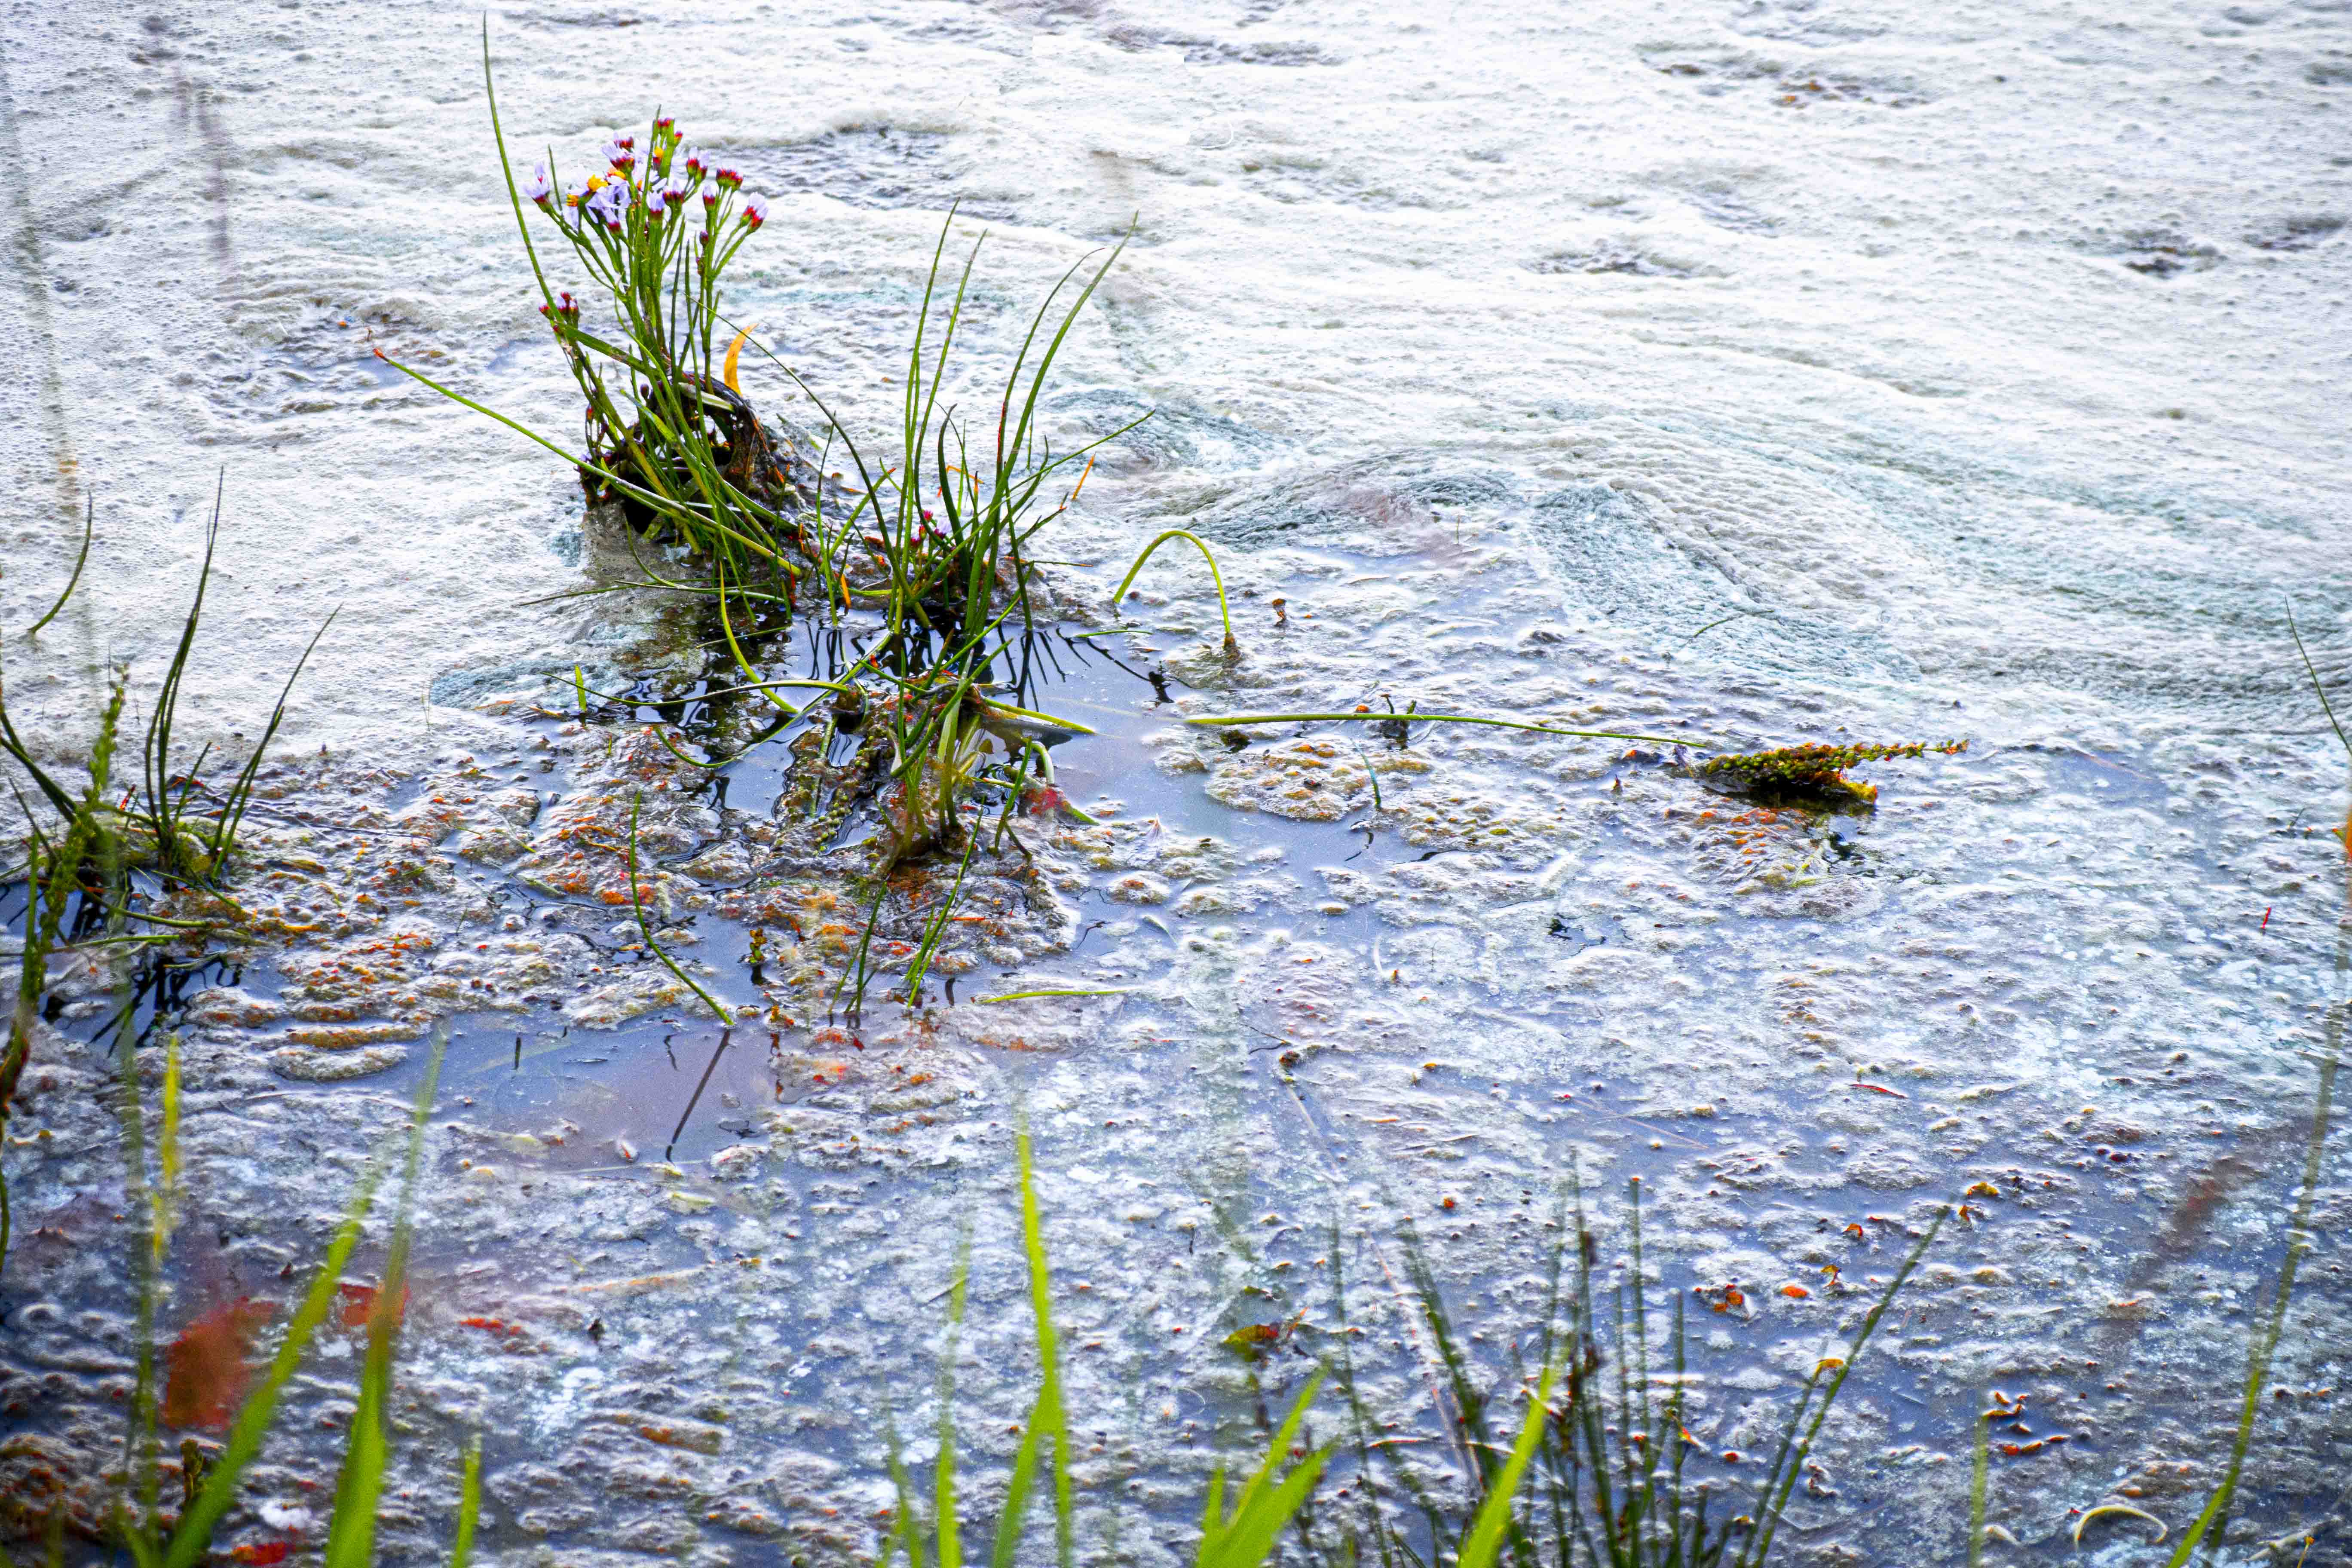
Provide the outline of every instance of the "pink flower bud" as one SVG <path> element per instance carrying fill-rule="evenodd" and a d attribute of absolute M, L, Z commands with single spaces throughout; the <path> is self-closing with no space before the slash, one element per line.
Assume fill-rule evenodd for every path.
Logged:
<path fill-rule="evenodd" d="M 767 220 L 770 208 L 769 199 L 763 195 L 752 195 L 744 198 L 741 220 L 751 228 L 756 229 Z"/>

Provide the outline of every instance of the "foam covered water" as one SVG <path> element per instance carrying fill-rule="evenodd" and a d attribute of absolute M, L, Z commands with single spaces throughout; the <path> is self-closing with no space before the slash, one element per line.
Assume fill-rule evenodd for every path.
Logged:
<path fill-rule="evenodd" d="M 478 788 L 536 791 L 586 820 L 634 784 L 682 852 L 730 830 L 680 768 L 554 734 L 511 701 L 574 665 L 684 678 L 683 633 L 656 607 L 546 597 L 583 585 L 595 546 L 562 465 L 509 431 L 417 390 L 373 359 L 379 346 L 562 441 L 577 429 L 495 174 L 472 12 L 306 1 L 221 9 L 27 9 L 7 27 L 7 200 L 16 285 L 0 300 L 16 416 L 0 621 L 21 626 L 61 584 L 93 492 L 90 575 L 37 646 L 10 641 L 7 694 L 36 745 L 63 759 L 110 660 L 153 674 L 173 638 L 224 468 L 226 528 L 187 713 L 234 752 L 329 606 L 343 606 L 293 710 L 274 853 L 317 856 L 280 973 L 191 1024 L 193 1179 L 207 1223 L 177 1264 L 173 1323 L 209 1301 L 279 1289 L 413 1066 L 427 1016 L 480 991 L 531 1009 L 557 1042 L 640 1005 L 646 1075 L 558 1075 L 448 1108 L 407 1351 L 418 1540 L 445 1521 L 455 1435 L 490 1425 L 496 1548 L 712 1563 L 868 1552 L 880 1502 L 873 1412 L 927 1390 L 952 1238 L 976 1215 L 981 1275 L 962 1386 L 970 1410 L 1016 1416 L 1027 1386 L 1006 1154 L 1016 1101 L 1038 1134 L 1089 1472 L 1125 1489 L 1124 1553 L 1181 1555 L 1185 1488 L 1246 1442 L 1251 1373 L 1216 1345 L 1231 1327 L 1327 1309 L 1335 1221 L 1357 1308 L 1396 1341 L 1372 1392 L 1413 1421 L 1418 1375 L 1380 1268 L 1399 1210 L 1417 1216 L 1469 1321 L 1524 1322 L 1555 1184 L 1650 1188 L 1662 1289 L 1743 1284 L 1752 1319 L 1693 1312 L 1712 1383 L 1693 1425 L 1712 1453 L 1767 1446 L 1777 1403 L 1856 1300 L 1820 1285 L 1825 1268 L 1865 1280 L 1908 1226 L 1989 1183 L 1974 1226 L 1949 1232 L 1824 1447 L 1799 1553 L 1822 1563 L 1951 1561 L 1963 1553 L 1968 1422 L 1988 1381 L 2027 1391 L 2064 1446 L 1997 1459 L 1992 1518 L 2054 1558 L 2074 1510 L 2132 1498 L 2177 1529 L 2225 1453 L 2248 1325 L 2284 1243 L 2314 1058 L 2330 1044 L 2344 762 L 2285 637 L 2284 601 L 2332 684 L 2350 664 L 2342 518 L 2352 33 L 2333 1 L 2101 7 L 1712 0 L 1535 12 L 1374 3 L 517 7 L 491 16 L 506 127 L 572 167 L 658 106 L 779 197 L 735 301 L 855 429 L 889 419 L 922 272 L 950 201 L 959 244 L 986 228 L 972 342 L 976 370 L 1002 362 L 1045 280 L 1133 229 L 1066 353 L 1051 415 L 1065 440 L 1153 417 L 1055 527 L 1056 587 L 1073 611 L 1101 603 L 1150 531 L 1186 526 L 1216 543 L 1250 658 L 1230 675 L 1209 655 L 1215 604 L 1162 556 L 1129 608 L 1176 679 L 1166 710 L 1116 687 L 1091 761 L 1066 748 L 1074 788 L 1121 803 L 1044 847 L 1053 891 L 961 950 L 992 984 L 1074 983 L 1128 993 L 869 1029 L 859 1050 L 805 1027 L 737 1060 L 676 1175 L 606 1152 L 677 1112 L 647 1021 L 678 1002 L 510 857 L 474 851 L 501 830 L 519 850 L 562 825 L 434 802 Z M 58 1036 L 11 1135 L 21 1253 L 11 1254 L 5 1341 L 8 1415 L 41 1442 L 96 1456 L 118 1440 L 120 1238 L 104 1057 Z M 1727 803 L 1623 748 L 1495 731 L 1424 731 L 1408 769 L 1331 732 L 1267 728 L 1238 752 L 1171 716 L 1215 710 L 1349 708 L 1381 695 L 1743 745 L 1967 736 L 1966 757 L 1871 768 L 1880 809 L 1825 822 Z M 2348 1214 L 2340 1138 L 2315 1193 L 2319 1231 L 2266 1408 L 2240 1551 L 2296 1528 L 2342 1545 L 2341 1236 Z M 751 999 L 732 943 L 755 910 L 682 869 L 674 880 L 730 1000 Z M 390 1028 L 331 1087 L 269 1065 L 350 1050 L 299 1030 Z M 268 1483 L 296 1500 L 327 1449 L 291 1444 Z M 399 907 L 353 846 L 420 867 Z M 387 942 L 407 967 L 305 992 Z M 814 423 L 772 372 L 746 386 L 775 414 Z"/>

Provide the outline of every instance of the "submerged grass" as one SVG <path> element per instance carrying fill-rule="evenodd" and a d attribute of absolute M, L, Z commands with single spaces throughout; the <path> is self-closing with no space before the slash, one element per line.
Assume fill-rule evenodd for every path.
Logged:
<path fill-rule="evenodd" d="M 1076 1490 L 1070 1470 L 1069 1426 L 1061 1378 L 1059 1338 L 1053 1321 L 1051 1273 L 1035 1194 L 1031 1142 L 1025 1130 L 1015 1135 L 1023 1239 L 1039 1370 L 1039 1387 L 1024 1421 L 991 1552 L 992 1568 L 1012 1568 L 1020 1551 L 1028 1512 L 1042 1486 L 1047 1489 L 1053 1515 L 1055 1561 L 1067 1568 L 1076 1552 Z M 1323 1378 L 1311 1378 L 1269 1440 L 1263 1459 L 1228 1500 L 1226 1468 L 1217 1465 L 1206 1483 L 1195 1559 L 1198 1568 L 1257 1568 L 1270 1557 L 1282 1533 L 1306 1505 L 1331 1455 L 1329 1447 L 1301 1455 L 1296 1444 Z M 938 1446 L 929 1506 L 916 1497 L 894 1435 L 888 1462 L 898 1500 L 880 1555 L 883 1568 L 903 1552 L 909 1568 L 956 1568 L 963 1561 L 956 1438 L 951 1411 L 955 1352 L 968 1298 L 969 1237 L 957 1254 L 950 1293 L 949 1325 L 938 1384 Z"/>
<path fill-rule="evenodd" d="M 34 785 L 52 821 L 18 793 L 17 804 L 26 824 L 23 862 L 0 880 L 23 880 L 26 897 L 16 991 L 0 1059 L 0 1131 L 4 1132 L 43 1009 L 51 958 L 68 950 L 144 949 L 148 963 L 163 963 L 165 945 L 204 942 L 217 922 L 211 913 L 194 920 L 159 912 L 180 892 L 201 893 L 212 906 L 235 910 L 223 888 L 261 765 L 282 726 L 292 686 L 336 616 L 330 614 L 293 667 L 252 752 L 223 789 L 202 779 L 209 745 L 184 764 L 173 742 L 180 697 L 199 627 L 219 531 L 225 480 L 206 529 L 203 563 L 174 651 L 148 705 L 137 782 L 120 789 L 115 777 L 131 676 L 128 664 L 115 669 L 84 767 L 87 782 L 77 795 L 43 765 L 19 731 L 0 688 L 0 750 Z M 86 538 L 71 580 L 33 631 L 52 618 L 74 593 L 89 552 L 95 504 L 86 513 Z M 5 1169 L 0 1169 L 0 1265 L 5 1265 L 12 1224 Z M 131 1003 L 118 1009 L 117 1034 L 125 1036 Z"/>
<path fill-rule="evenodd" d="M 179 1082 L 176 1071 L 167 1069 L 161 1105 L 158 1170 L 150 1173 L 145 1149 L 146 1115 L 135 1058 L 126 1043 L 120 1105 L 126 1184 L 135 1205 L 142 1201 L 152 1215 L 152 1245 L 134 1249 L 134 1285 L 138 1298 L 137 1367 L 126 1430 L 126 1493 L 114 1512 L 115 1538 L 140 1568 L 194 1568 L 212 1555 L 212 1538 L 242 1490 L 245 1474 L 259 1457 L 284 1392 L 338 1299 L 341 1280 L 360 1242 L 387 1163 L 381 1154 L 362 1172 L 342 1219 L 266 1371 L 234 1420 L 225 1448 L 173 1516 L 162 1506 L 154 1324 L 162 1261 L 177 1219 L 175 1134 Z M 425 1077 L 408 1120 L 406 1158 L 387 1263 L 371 1306 L 359 1406 L 352 1418 L 325 1555 L 331 1568 L 357 1568 L 373 1560 L 373 1529 L 387 1455 L 383 1424 L 399 1321 L 404 1309 L 413 1210 L 425 1127 L 447 1038 L 446 1028 L 436 1030 Z M 470 1542 L 472 1512 L 478 1510 L 478 1453 L 468 1461 L 467 1512 L 461 1520 L 460 1537 Z"/>
<path fill-rule="evenodd" d="M 1399 1232 L 1412 1300 L 1430 1339 L 1443 1380 L 1434 1393 L 1440 1422 L 1454 1435 L 1463 1491 L 1439 1496 L 1390 1446 L 1373 1440 L 1343 1326 L 1335 1371 L 1354 1421 L 1360 1503 L 1322 1537 L 1307 1534 L 1307 1554 L 1326 1568 L 1375 1559 L 1387 1568 L 1488 1568 L 1507 1551 L 1515 1568 L 1760 1568 L 1769 1561 L 1790 1498 L 1844 1383 L 1890 1306 L 1941 1230 L 1948 1207 L 1924 1230 L 1842 1354 L 1821 1358 L 1790 1404 L 1773 1458 L 1741 1498 L 1727 1481 L 1685 1482 L 1685 1455 L 1697 1445 L 1685 1427 L 1688 1386 L 1682 1302 L 1677 1295 L 1670 1335 L 1673 1376 L 1662 1400 L 1649 1363 L 1650 1310 L 1643 1258 L 1639 1180 L 1630 1184 L 1630 1283 L 1615 1289 L 1605 1315 L 1597 1306 L 1591 1279 L 1598 1252 L 1580 1201 L 1557 1216 L 1564 1236 L 1553 1257 L 1543 1321 L 1523 1327 L 1515 1356 L 1532 1349 L 1538 1371 L 1517 1370 L 1491 1384 L 1473 1363 L 1411 1226 Z M 1507 1394 L 1528 1401 L 1508 1449 L 1504 1448 L 1490 1416 Z M 1719 1492 L 1739 1508 L 1710 1525 L 1708 1514 Z M 1567 1253 L 1573 1249 L 1573 1282 L 1562 1298 Z M 1333 1246 L 1334 1294 L 1344 1300 Z"/>

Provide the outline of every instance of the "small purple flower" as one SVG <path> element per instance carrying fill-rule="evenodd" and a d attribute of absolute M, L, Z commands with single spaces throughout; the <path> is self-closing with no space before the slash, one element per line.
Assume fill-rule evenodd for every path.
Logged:
<path fill-rule="evenodd" d="M 758 195 L 745 196 L 741 216 L 743 222 L 752 229 L 756 229 L 765 222 L 769 215 L 770 202 L 766 196 Z"/>
<path fill-rule="evenodd" d="M 629 186 L 616 183 L 604 185 L 589 199 L 585 209 L 590 216 L 615 230 L 621 227 L 628 199 Z"/>
<path fill-rule="evenodd" d="M 603 157 L 614 167 L 625 172 L 634 165 L 635 157 L 630 138 L 614 138 L 603 149 Z"/>
<path fill-rule="evenodd" d="M 664 189 L 658 185 L 646 191 L 645 201 L 646 207 L 649 213 L 656 216 L 662 216 L 667 212 L 667 203 Z"/>
<path fill-rule="evenodd" d="M 531 173 L 521 187 L 521 195 L 544 208 L 549 205 L 553 194 L 553 183 L 545 163 L 535 164 Z"/>
<path fill-rule="evenodd" d="M 685 150 L 682 155 L 684 168 L 690 174 L 698 175 L 704 172 L 708 164 L 707 155 L 698 148 L 689 148 Z"/>

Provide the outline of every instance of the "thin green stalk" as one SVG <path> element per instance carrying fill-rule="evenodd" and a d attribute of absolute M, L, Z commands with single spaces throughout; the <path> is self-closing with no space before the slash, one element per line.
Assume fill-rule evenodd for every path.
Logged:
<path fill-rule="evenodd" d="M 475 1433 L 469 1439 L 464 1454 L 459 1510 L 448 1568 L 468 1568 L 481 1503 L 482 1481 L 482 1447 L 480 1433 Z"/>
<path fill-rule="evenodd" d="M 1326 1374 L 1319 1372 L 1311 1376 L 1270 1440 L 1262 1463 L 1237 1495 L 1230 1510 L 1223 1506 L 1225 1470 L 1222 1465 L 1213 1469 L 1204 1501 L 1201 1540 L 1196 1554 L 1196 1568 L 1259 1568 L 1272 1552 L 1279 1533 L 1305 1506 L 1333 1450 L 1328 1445 L 1297 1461 L 1278 1483 L 1273 1479 L 1277 1468 L 1287 1458 Z"/>
<path fill-rule="evenodd" d="M 2352 756 L 2352 738 L 2348 738 L 2334 712 L 2314 664 L 2302 642 L 2290 599 L 2285 605 L 2292 637 L 2313 689 L 2331 726 L 2348 756 Z"/>
<path fill-rule="evenodd" d="M 976 1003 L 986 1005 L 1004 1003 L 1024 999 L 1059 997 L 1081 997 L 1122 994 L 1128 994 L 1128 988 L 1050 988 L 1021 991 L 975 998 Z"/>
<path fill-rule="evenodd" d="M 68 583 L 51 606 L 26 630 L 26 637 L 31 638 L 62 610 L 75 590 L 87 561 L 92 542 L 94 526 L 94 494 L 86 500 L 85 534 Z"/>
<path fill-rule="evenodd" d="M 1506 728 L 1571 737 L 1607 739 L 1683 745 L 1695 744 L 1687 736 L 1682 740 L 1643 734 L 1563 728 L 1487 717 L 1421 711 L 1401 714 L 1370 711 L 1267 713 L 1192 717 L 1184 722 L 1207 727 L 1227 727 L 1255 724 L 1320 721 L 1383 723 L 1396 721 L 1449 722 Z"/>
<path fill-rule="evenodd" d="M 2309 1221 L 2319 1179 L 2339 1053 L 2344 1002 L 2339 1001 L 2331 1013 L 2328 1052 L 2322 1062 L 2313 1125 L 2297 1202 L 2289 1225 L 2286 1251 L 2270 1311 L 2250 1340 L 2244 1397 L 2229 1462 L 2219 1485 L 2177 1548 L 2167 1568 L 2183 1568 L 2201 1540 L 2227 1512 L 2241 1478 L 2259 1409 L 2302 1258 L 2315 1245 Z"/>
<path fill-rule="evenodd" d="M 1025 1513 L 1045 1445 L 1052 1445 L 1051 1481 L 1055 1519 L 1056 1561 L 1065 1568 L 1069 1568 L 1073 1553 L 1074 1505 L 1069 1474 L 1067 1426 L 1061 1395 L 1057 1336 L 1052 1321 L 1050 1273 L 1034 1192 L 1032 1147 L 1025 1125 L 1015 1135 L 1022 1204 L 1024 1249 L 1028 1267 L 1031 1303 L 1035 1327 L 1041 1381 L 1016 1455 L 992 1558 L 992 1568 L 1013 1568 Z"/>
<path fill-rule="evenodd" d="M 236 833 L 249 805 L 258 768 L 283 721 L 288 696 L 315 647 L 340 614 L 340 605 L 323 622 L 308 645 L 287 679 L 258 742 L 224 800 L 210 852 L 217 868 L 233 850 Z"/>
<path fill-rule="evenodd" d="M 1802 1441 L 1790 1453 L 1784 1435 L 1781 1453 L 1769 1470 L 1759 1496 L 1762 1505 L 1758 1527 L 1738 1562 L 1744 1568 L 1766 1562 L 1786 1502 L 1840 1390 L 1887 1310 L 1940 1231 L 1952 1210 L 1946 1205 L 1906 1258 L 1890 1285 L 1871 1308 L 1846 1356 L 1839 1359 Z M 1805 1385 L 1808 1398 L 1819 1381 L 1822 1368 L 1818 1365 Z M 1776 1479 L 1779 1486 L 1778 1496 L 1771 1495 Z M 1801 1398 L 1797 1408 L 1801 1413 L 1806 1404 Z"/>
<path fill-rule="evenodd" d="M 160 1466 L 154 1326 L 161 1287 L 161 1255 L 166 1239 L 166 1205 L 147 1169 L 145 1116 L 136 1050 L 126 1033 L 119 1055 L 121 1083 L 117 1104 L 127 1194 L 134 1204 L 144 1198 L 151 1212 L 151 1244 L 134 1249 L 135 1315 L 135 1372 L 125 1428 L 122 1467 L 130 1506 L 118 1502 L 115 1514 L 119 1535 L 142 1563 L 153 1561 L 159 1524 Z"/>
<path fill-rule="evenodd" d="M 1990 1442 L 1989 1436 L 1992 1411 L 1989 1394 L 1980 1403 L 1975 1426 L 1970 1498 L 1971 1498 L 1968 1556 L 1969 1568 L 1981 1568 L 1986 1521 Z"/>
<path fill-rule="evenodd" d="M 647 950 L 709 1006 L 723 1025 L 737 1022 L 733 1016 L 680 967 L 657 942 L 644 912 L 644 896 L 638 882 L 637 826 L 642 802 L 642 791 L 633 797 L 626 862 L 631 906 Z"/>
<path fill-rule="evenodd" d="M 1517 1493 L 1542 1436 L 1549 1413 L 1549 1403 L 1559 1368 L 1547 1365 L 1530 1405 L 1513 1448 L 1499 1474 L 1486 1489 L 1486 1498 L 1457 1561 L 1458 1568 L 1492 1568 L 1507 1530 L 1510 1527 Z"/>
<path fill-rule="evenodd" d="M 959 864 L 956 879 L 924 928 L 918 947 L 906 973 L 906 995 L 908 1007 L 917 1006 L 925 975 L 944 934 L 944 927 L 955 908 L 981 837 L 976 829 L 968 829 L 967 848 Z"/>
<path fill-rule="evenodd" d="M 320 1326 L 337 1302 L 338 1284 L 358 1243 L 385 1163 L 379 1156 L 363 1170 L 341 1225 L 259 1384 L 238 1411 L 223 1454 L 215 1461 L 194 1503 L 185 1510 L 161 1558 L 160 1568 L 194 1568 L 209 1554 L 212 1533 L 237 1498 L 243 1474 L 257 1456 L 275 1417 L 278 1400 Z M 436 1033 L 435 1056 L 428 1070 L 428 1083 L 437 1076 L 441 1035 Z M 411 1119 L 421 1121 L 423 1109 Z"/>
<path fill-rule="evenodd" d="M 172 735 L 179 691 L 199 626 L 219 531 L 225 485 L 225 468 L 217 479 L 215 502 L 205 533 L 205 545 L 195 589 L 174 653 L 157 693 L 144 744 L 144 792 L 141 805 L 152 835 L 158 870 L 168 877 L 185 881 L 188 869 L 181 844 L 180 823 L 189 788 L 202 765 L 202 754 L 190 770 L 189 779 L 175 795 L 170 761 Z"/>
<path fill-rule="evenodd" d="M 351 1423 L 324 1555 L 324 1568 L 373 1568 L 376 1517 L 389 1451 L 383 1423 L 390 1398 L 392 1363 L 406 1304 L 408 1260 L 412 1246 L 414 1203 L 427 1124 L 449 1034 L 446 1022 L 436 1026 L 431 1055 L 415 1103 L 401 1190 L 384 1272 L 371 1305 L 358 1401 Z"/>

